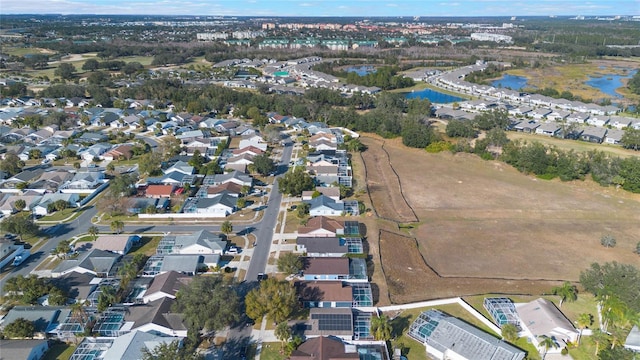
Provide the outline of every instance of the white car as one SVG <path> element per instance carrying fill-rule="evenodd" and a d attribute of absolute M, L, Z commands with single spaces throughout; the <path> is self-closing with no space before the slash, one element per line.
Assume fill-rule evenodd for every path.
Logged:
<path fill-rule="evenodd" d="M 231 254 L 233 255 L 238 254 L 240 253 L 240 249 L 238 247 L 232 246 L 226 251 L 227 254 Z"/>

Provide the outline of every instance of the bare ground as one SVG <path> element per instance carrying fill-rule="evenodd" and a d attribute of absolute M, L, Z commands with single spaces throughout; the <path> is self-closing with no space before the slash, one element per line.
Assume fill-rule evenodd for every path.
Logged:
<path fill-rule="evenodd" d="M 640 258 L 632 252 L 640 238 L 636 228 L 640 218 L 640 196 L 612 188 L 603 188 L 591 181 L 564 183 L 557 181 L 546 181 L 521 174 L 509 166 L 498 161 L 485 161 L 468 154 L 429 154 L 420 149 L 407 149 L 398 140 L 386 141 L 383 150 L 381 138 L 366 136 L 361 139 L 370 148 L 362 155 L 368 169 L 367 176 L 371 198 L 378 214 L 394 214 L 401 201 L 389 199 L 405 193 L 407 206 L 420 218 L 414 229 L 403 231 L 397 226 L 405 220 L 377 221 L 380 230 L 379 249 L 372 242 L 371 253 L 378 251 L 391 302 L 396 303 L 426 299 L 491 292 L 529 294 L 542 294 L 561 280 L 577 281 L 580 272 L 594 262 L 616 261 L 640 265 Z M 599 244 L 602 234 L 613 234 L 619 242 L 614 249 L 605 249 Z M 393 179 L 396 173 L 402 186 L 392 185 L 388 190 L 381 179 Z"/>

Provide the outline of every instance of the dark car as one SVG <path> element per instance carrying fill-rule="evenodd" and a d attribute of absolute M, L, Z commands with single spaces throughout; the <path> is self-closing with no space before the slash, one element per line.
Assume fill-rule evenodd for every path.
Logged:
<path fill-rule="evenodd" d="M 268 275 L 263 273 L 259 273 L 257 276 L 257 280 L 260 282 L 267 279 L 268 277 Z"/>

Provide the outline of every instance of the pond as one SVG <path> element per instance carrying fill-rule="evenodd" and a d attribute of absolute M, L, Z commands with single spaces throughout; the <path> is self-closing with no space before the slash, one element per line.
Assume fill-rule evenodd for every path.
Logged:
<path fill-rule="evenodd" d="M 348 67 L 345 72 L 353 72 L 360 76 L 365 76 L 369 74 L 377 72 L 373 66 L 361 66 L 359 67 Z"/>
<path fill-rule="evenodd" d="M 518 76 L 507 74 L 505 74 L 502 78 L 495 80 L 491 82 L 491 86 L 498 88 L 508 88 L 514 90 L 519 90 L 527 87 L 527 83 L 528 81 L 526 77 Z"/>
<path fill-rule="evenodd" d="M 602 92 L 608 95 L 618 98 L 624 97 L 615 90 L 623 86 L 622 79 L 628 79 L 632 77 L 638 70 L 631 71 L 625 75 L 607 74 L 597 77 L 590 77 L 585 83 L 585 84 L 597 89 Z"/>
<path fill-rule="evenodd" d="M 419 91 L 409 92 L 411 93 L 406 93 L 405 97 L 408 99 L 418 98 L 423 99 L 427 99 L 434 103 L 450 103 L 464 101 L 466 100 L 463 98 L 447 94 L 430 89 L 427 88 Z"/>

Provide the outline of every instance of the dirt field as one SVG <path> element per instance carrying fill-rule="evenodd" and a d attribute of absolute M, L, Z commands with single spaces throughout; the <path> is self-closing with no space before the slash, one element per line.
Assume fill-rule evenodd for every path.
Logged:
<path fill-rule="evenodd" d="M 384 149 L 383 142 L 372 138 L 368 138 L 365 144 L 370 147 L 369 141 L 376 151 L 365 151 L 362 155 L 365 163 L 366 181 L 377 216 L 381 218 L 396 221 L 402 223 L 419 221 L 414 212 L 408 204 L 403 195 L 403 190 L 399 179 L 388 161 L 389 156 Z"/>
<path fill-rule="evenodd" d="M 640 257 L 632 252 L 640 238 L 640 196 L 611 188 L 603 188 L 590 181 L 566 183 L 542 180 L 521 174 L 509 166 L 498 161 L 484 161 L 472 155 L 443 153 L 430 155 L 419 149 L 407 149 L 397 140 L 385 141 L 385 152 L 381 147 L 381 139 L 363 136 L 362 141 L 370 148 L 362 155 L 368 165 L 377 169 L 375 176 L 385 178 L 380 172 L 393 170 L 397 173 L 408 204 L 415 211 L 420 222 L 405 233 L 387 226 L 380 234 L 380 253 L 391 300 L 395 303 L 481 292 L 519 293 L 534 294 L 547 291 L 559 280 L 577 281 L 580 272 L 594 262 L 616 261 L 640 265 Z M 397 202 L 387 201 L 396 185 L 389 190 L 375 183 L 370 190 L 377 213 L 393 213 Z M 613 234 L 617 240 L 617 247 L 605 250 L 600 244 L 602 234 Z"/>

